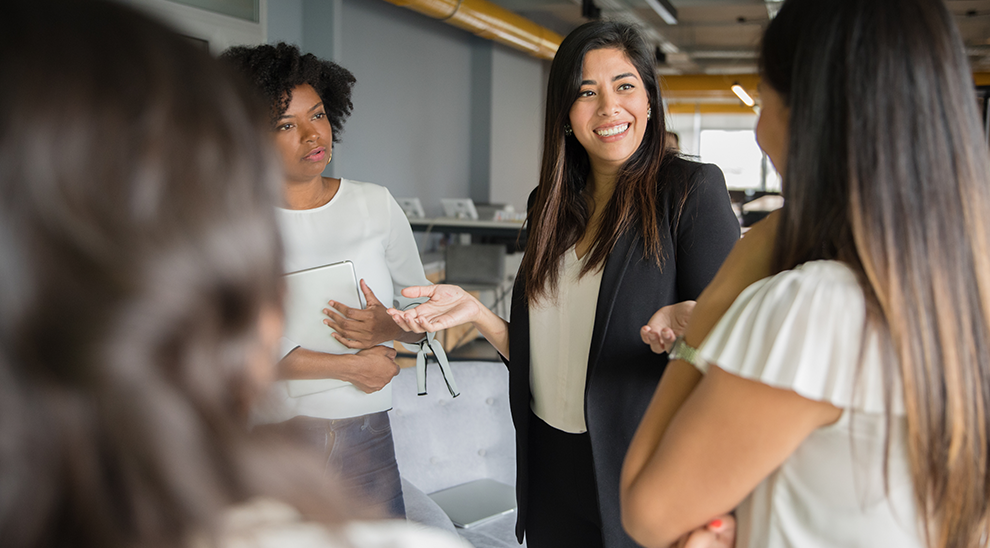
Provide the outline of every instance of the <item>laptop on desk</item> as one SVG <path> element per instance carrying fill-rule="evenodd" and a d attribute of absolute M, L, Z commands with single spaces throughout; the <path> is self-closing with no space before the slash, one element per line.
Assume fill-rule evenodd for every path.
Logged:
<path fill-rule="evenodd" d="M 454 199 L 442 198 L 441 204 L 445 217 L 452 218 L 461 219 L 478 220 L 478 213 L 471 199 Z"/>

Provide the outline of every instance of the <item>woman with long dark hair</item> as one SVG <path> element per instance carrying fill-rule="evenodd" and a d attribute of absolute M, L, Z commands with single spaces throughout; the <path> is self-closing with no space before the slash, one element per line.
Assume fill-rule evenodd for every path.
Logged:
<path fill-rule="evenodd" d="M 990 401 L 990 265 L 986 258 L 990 236 L 990 162 L 973 99 L 970 69 L 953 17 L 941 0 L 787 0 L 765 33 L 761 53 L 763 107 L 756 132 L 761 146 L 782 173 L 787 203 L 781 211 L 768 265 L 757 256 L 753 272 L 768 266 L 771 276 L 747 287 L 705 337 L 719 311 L 702 295 L 683 342 L 674 345 L 672 361 L 631 447 L 623 473 L 623 516 L 631 535 L 646 546 L 664 546 L 715 515 L 736 508 L 739 546 L 899 546 L 960 547 L 985 546 L 988 538 Z"/>
<path fill-rule="evenodd" d="M 518 518 L 517 534 L 533 548 L 549 546 L 635 546 L 621 527 L 619 512 L 619 470 L 629 442 L 665 366 L 667 357 L 652 354 L 639 333 L 658 309 L 680 303 L 687 309 L 708 283 L 739 236 L 739 226 L 731 210 L 722 174 L 716 167 L 689 162 L 666 149 L 664 115 L 652 52 L 634 28 L 621 23 L 601 21 L 584 24 L 564 39 L 552 63 L 547 94 L 543 157 L 539 185 L 530 197 L 528 244 L 513 292 L 511 322 L 505 322 L 455 285 L 411 288 L 402 292 L 408 297 L 430 296 L 430 301 L 413 311 L 392 313 L 400 325 L 415 332 L 434 331 L 470 321 L 498 349 L 509 367 L 511 409 L 516 430 Z"/>
<path fill-rule="evenodd" d="M 0 275 L 0 546 L 11 548 L 78 546 L 120 547 L 283 546 L 329 548 L 351 546 L 462 546 L 455 540 L 414 529 L 401 522 L 358 523 L 344 520 L 354 513 L 337 498 L 318 464 L 288 447 L 248 435 L 248 410 L 274 376 L 273 352 L 281 331 L 281 251 L 274 213 L 282 170 L 271 144 L 266 111 L 233 75 L 183 37 L 133 10 L 107 1 L 0 2 Z"/>

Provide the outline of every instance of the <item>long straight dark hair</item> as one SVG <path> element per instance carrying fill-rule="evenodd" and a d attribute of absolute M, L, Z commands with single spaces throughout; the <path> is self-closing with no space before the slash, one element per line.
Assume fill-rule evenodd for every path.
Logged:
<path fill-rule="evenodd" d="M 761 58 L 763 77 L 790 107 L 790 131 L 784 188 L 787 199 L 777 237 L 774 265 L 777 272 L 814 259 L 839 259 L 858 272 L 868 303 L 868 327 L 891 349 L 886 378 L 902 380 L 907 417 L 908 447 L 915 493 L 930 546 L 975 547 L 988 532 L 990 409 L 990 176 L 987 145 L 981 133 L 969 65 L 953 19 L 942 0 L 787 0 L 765 33 Z"/>
<path fill-rule="evenodd" d="M 0 2 L 0 265 L 0 544 L 6 548 L 57 546 L 188 546 L 195 536 L 210 540 L 227 508 L 255 496 L 274 497 L 330 519 L 340 507 L 327 503 L 320 471 L 278 448 L 248 436 L 247 404 L 263 388 L 249 366 L 267 356 L 257 337 L 262 310 L 278 310 L 281 255 L 274 211 L 281 179 L 280 163 L 270 145 L 268 110 L 207 54 L 141 14 L 107 1 Z"/>
<path fill-rule="evenodd" d="M 658 231 L 657 209 L 659 174 L 667 155 L 664 145 L 666 130 L 654 55 L 635 28 L 626 24 L 610 21 L 593 21 L 578 27 L 563 40 L 552 62 L 547 92 L 543 152 L 539 184 L 533 204 L 529 212 L 529 236 L 521 268 L 525 276 L 525 291 L 528 299 L 536 303 L 543 297 L 555 295 L 559 277 L 559 261 L 565 252 L 579 240 L 590 222 L 592 212 L 590 199 L 584 191 L 590 168 L 588 154 L 574 136 L 565 136 L 564 129 L 572 105 L 578 97 L 585 54 L 592 50 L 615 48 L 624 52 L 637 70 L 645 88 L 653 115 L 649 121 L 640 147 L 620 169 L 614 193 L 605 209 L 588 258 L 582 269 L 582 275 L 603 265 L 622 234 L 636 224 L 643 241 L 645 258 L 661 264 L 662 251 Z"/>

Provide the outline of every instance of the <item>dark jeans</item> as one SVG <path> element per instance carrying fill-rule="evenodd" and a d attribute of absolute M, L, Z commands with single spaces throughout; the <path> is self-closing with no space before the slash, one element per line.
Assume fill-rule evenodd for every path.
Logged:
<path fill-rule="evenodd" d="M 327 473 L 335 474 L 341 481 L 343 494 L 350 500 L 366 502 L 360 506 L 376 510 L 391 517 L 404 518 L 405 514 L 400 478 L 395 456 L 390 423 L 387 411 L 346 419 L 323 419 L 300 416 L 270 427 L 318 451 Z"/>
<path fill-rule="evenodd" d="M 530 411 L 529 428 L 529 500 L 525 534 L 529 548 L 573 547 L 591 548 L 603 546 L 603 540 L 596 482 L 589 433 L 573 434 L 553 428 Z"/>

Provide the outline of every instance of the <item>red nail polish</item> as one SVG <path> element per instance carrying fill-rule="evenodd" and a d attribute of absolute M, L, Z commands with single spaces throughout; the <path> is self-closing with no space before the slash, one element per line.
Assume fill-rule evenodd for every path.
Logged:
<path fill-rule="evenodd" d="M 722 523 L 722 520 L 718 519 L 717 519 L 710 521 L 709 526 L 712 528 L 717 528 L 721 527 Z"/>

